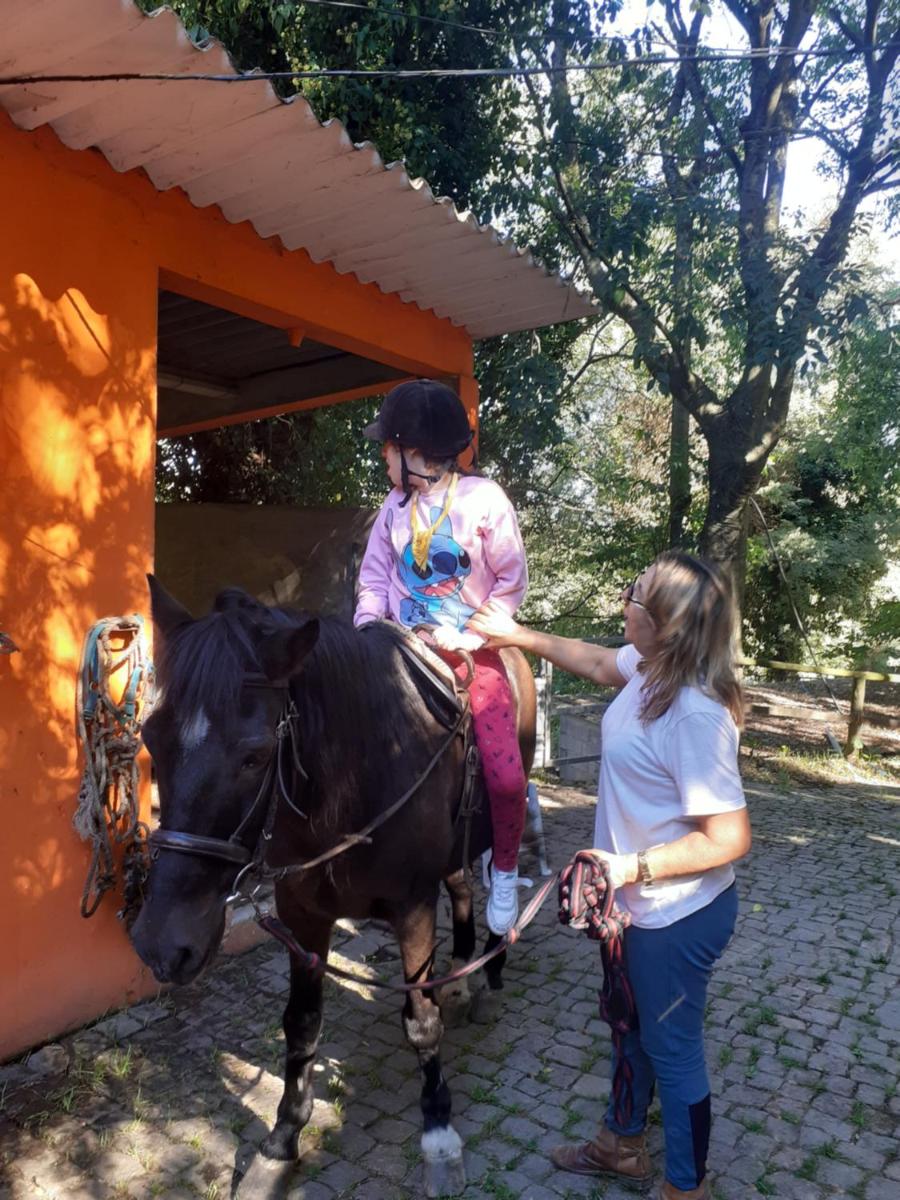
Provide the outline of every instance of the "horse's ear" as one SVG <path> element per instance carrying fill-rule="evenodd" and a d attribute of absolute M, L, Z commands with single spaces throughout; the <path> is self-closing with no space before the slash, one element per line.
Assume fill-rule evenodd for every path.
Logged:
<path fill-rule="evenodd" d="M 154 625 L 163 636 L 170 634 L 175 629 L 193 620 L 191 613 L 172 597 L 152 574 L 148 574 L 147 578 L 151 597 L 151 606 Z"/>
<path fill-rule="evenodd" d="M 319 635 L 319 621 L 315 618 L 311 618 L 298 628 L 280 630 L 266 637 L 259 647 L 258 652 L 263 671 L 273 683 L 285 684 L 299 672 L 304 660 L 314 647 Z"/>

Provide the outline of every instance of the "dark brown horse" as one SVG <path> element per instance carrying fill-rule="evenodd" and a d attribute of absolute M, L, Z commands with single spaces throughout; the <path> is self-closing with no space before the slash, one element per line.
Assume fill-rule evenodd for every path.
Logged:
<path fill-rule="evenodd" d="M 408 790 L 410 799 L 371 834 L 371 844 L 356 844 L 316 868 L 287 874 L 275 883 L 278 915 L 302 946 L 326 960 L 333 923 L 341 917 L 383 919 L 397 935 L 406 981 L 432 978 L 438 891 L 443 880 L 451 893 L 454 917 L 453 965 L 471 958 L 475 945 L 471 891 L 463 877 L 463 824 L 456 819 L 465 770 L 465 749 L 439 701 L 402 653 L 403 632 L 383 622 L 358 631 L 345 622 L 265 607 L 237 589 L 221 593 L 212 613 L 197 621 L 150 578 L 161 697 L 143 732 L 157 771 L 161 817 L 144 905 L 131 931 L 135 949 L 161 982 L 188 983 L 212 961 L 222 937 L 228 896 L 238 875 L 264 845 L 269 865 L 309 863 L 372 823 Z M 451 1098 L 440 1064 L 441 1008 L 432 991 L 407 993 L 402 1016 L 406 1037 L 417 1053 L 422 1074 L 424 1184 L 428 1195 L 454 1194 L 465 1186 L 460 1138 L 451 1125 Z M 260 1149 L 268 1160 L 293 1161 L 313 1104 L 312 1073 L 322 1021 L 322 980 L 291 958 L 291 991 L 284 1015 L 286 1046 L 285 1085 L 274 1128 Z M 525 658 L 511 652 L 506 663 L 517 699 L 522 750 L 527 773 L 534 750 L 535 689 Z M 490 820 L 485 803 L 471 826 L 471 859 L 490 845 Z M 501 954 L 487 968 L 489 988 L 500 989 Z M 447 747 L 421 785 L 416 786 L 443 745 Z"/>

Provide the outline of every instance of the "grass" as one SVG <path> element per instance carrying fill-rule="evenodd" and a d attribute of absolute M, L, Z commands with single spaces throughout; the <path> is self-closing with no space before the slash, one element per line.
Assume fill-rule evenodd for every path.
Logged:
<path fill-rule="evenodd" d="M 798 783 L 808 786 L 828 788 L 857 784 L 861 778 L 872 784 L 900 782 L 900 762 L 896 761 L 896 756 L 885 758 L 880 755 L 862 755 L 851 764 L 842 757 L 824 749 L 820 752 L 808 753 L 798 751 L 787 745 L 773 747 L 746 733 L 742 740 L 741 769 L 744 778 L 769 785 L 785 792 Z"/>
<path fill-rule="evenodd" d="M 749 1052 L 747 1066 L 745 1074 L 747 1078 L 751 1078 L 755 1077 L 757 1065 L 761 1056 L 761 1050 L 756 1046 L 752 1046 Z"/>
<path fill-rule="evenodd" d="M 806 1064 L 801 1060 L 793 1057 L 787 1054 L 779 1055 L 779 1061 L 786 1069 L 795 1068 L 804 1068 Z"/>
<path fill-rule="evenodd" d="M 563 1137 L 567 1137 L 574 1129 L 580 1119 L 579 1113 L 569 1108 L 565 1108 L 565 1116 L 561 1130 Z"/>
<path fill-rule="evenodd" d="M 110 1074 L 116 1078 L 124 1080 L 129 1077 L 134 1066 L 132 1048 L 128 1046 L 125 1050 L 116 1049 L 111 1052 L 106 1062 L 106 1068 Z"/>
<path fill-rule="evenodd" d="M 592 1047 L 586 1051 L 580 1062 L 580 1068 L 583 1073 L 590 1073 L 601 1058 L 606 1056 L 606 1048 Z"/>
<path fill-rule="evenodd" d="M 497 1198 L 497 1200 L 518 1200 L 518 1193 L 514 1191 L 506 1184 L 496 1176 L 493 1172 L 489 1172 L 482 1182 L 482 1188 L 488 1194 Z"/>
<path fill-rule="evenodd" d="M 805 1159 L 801 1165 L 794 1173 L 797 1178 L 804 1179 L 811 1182 L 815 1180 L 818 1169 L 818 1159 L 815 1154 L 811 1154 Z"/>

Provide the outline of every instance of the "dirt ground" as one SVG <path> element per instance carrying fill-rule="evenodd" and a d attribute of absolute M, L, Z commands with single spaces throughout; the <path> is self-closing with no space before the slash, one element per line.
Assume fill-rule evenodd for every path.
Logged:
<path fill-rule="evenodd" d="M 843 782 L 861 775 L 873 781 L 900 782 L 900 685 L 869 683 L 866 695 L 866 714 L 872 718 L 862 729 L 864 752 L 853 764 L 843 763 L 831 750 L 826 734 L 829 730 L 842 746 L 847 739 L 851 680 L 829 680 L 830 692 L 824 680 L 803 681 L 779 679 L 776 683 L 747 680 L 748 714 L 743 744 L 745 765 L 769 778 L 777 771 L 788 771 L 792 776 L 825 785 L 831 782 Z M 777 714 L 759 710 L 766 707 L 779 710 Z M 789 715 L 782 715 L 785 709 L 791 710 Z"/>

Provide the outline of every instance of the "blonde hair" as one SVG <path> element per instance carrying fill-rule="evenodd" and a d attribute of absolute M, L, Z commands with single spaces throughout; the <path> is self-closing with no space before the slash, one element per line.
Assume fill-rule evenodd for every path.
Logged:
<path fill-rule="evenodd" d="M 681 686 L 692 686 L 723 703 L 740 729 L 745 721 L 743 692 L 736 674 L 736 614 L 729 582 L 719 566 L 679 551 L 667 551 L 654 560 L 655 570 L 644 600 L 648 612 L 657 627 L 658 649 L 641 664 L 646 699 L 641 710 L 641 720 L 646 723 L 665 714 L 673 703 Z"/>

